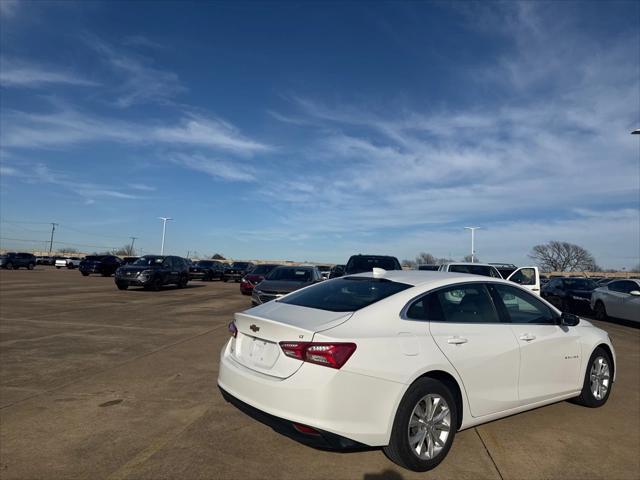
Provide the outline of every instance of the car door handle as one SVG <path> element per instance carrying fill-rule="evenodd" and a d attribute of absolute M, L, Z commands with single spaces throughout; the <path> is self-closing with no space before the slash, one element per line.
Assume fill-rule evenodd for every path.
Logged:
<path fill-rule="evenodd" d="M 456 337 L 451 337 L 447 339 L 447 343 L 456 345 L 463 344 L 468 342 L 468 339 L 464 338 Z"/>
<path fill-rule="evenodd" d="M 525 341 L 531 341 L 536 339 L 536 336 L 527 333 L 520 336 L 519 339 Z"/>

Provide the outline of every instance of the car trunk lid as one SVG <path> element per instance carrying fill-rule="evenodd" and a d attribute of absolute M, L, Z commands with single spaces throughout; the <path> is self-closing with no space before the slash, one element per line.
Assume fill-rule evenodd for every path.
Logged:
<path fill-rule="evenodd" d="M 312 340 L 315 333 L 324 330 L 337 326 L 350 318 L 353 312 L 334 312 L 308 308 L 276 302 L 270 302 L 247 311 L 235 314 L 235 323 L 237 330 L 237 335 L 232 344 L 231 354 L 237 362 L 250 369 L 265 374 L 280 378 L 286 378 L 294 374 L 304 362 L 284 355 L 278 343 L 282 341 L 290 341 L 307 342 Z"/>

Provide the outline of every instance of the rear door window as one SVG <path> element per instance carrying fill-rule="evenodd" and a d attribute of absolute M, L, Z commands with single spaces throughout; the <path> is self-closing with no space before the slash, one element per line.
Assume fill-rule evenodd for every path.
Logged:
<path fill-rule="evenodd" d="M 471 284 L 458 285 L 437 291 L 437 296 L 442 310 L 443 320 L 452 323 L 499 323 L 500 321 L 492 300 L 487 289 L 483 283 L 475 283 Z"/>

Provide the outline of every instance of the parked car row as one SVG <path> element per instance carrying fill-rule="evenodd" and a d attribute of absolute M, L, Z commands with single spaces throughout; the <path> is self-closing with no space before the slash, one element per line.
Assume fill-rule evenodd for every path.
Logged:
<path fill-rule="evenodd" d="M 7 270 L 18 269 L 22 267 L 32 270 L 36 264 L 36 258 L 33 254 L 27 253 L 20 253 L 10 252 L 0 256 L 0 268 L 9 269 Z"/>

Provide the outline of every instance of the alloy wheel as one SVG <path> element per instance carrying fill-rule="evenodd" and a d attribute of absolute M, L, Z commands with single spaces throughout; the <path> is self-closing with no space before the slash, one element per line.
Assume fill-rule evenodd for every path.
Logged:
<path fill-rule="evenodd" d="M 602 356 L 598 356 L 592 364 L 590 372 L 590 381 L 591 393 L 596 400 L 601 400 L 605 398 L 609 389 L 610 383 L 610 370 L 608 360 Z"/>
<path fill-rule="evenodd" d="M 449 434 L 451 426 L 451 413 L 446 401 L 442 396 L 435 394 L 428 394 L 418 401 L 414 408 L 410 417 L 407 433 L 410 447 L 413 453 L 419 458 L 423 460 L 430 460 L 438 456 L 446 444 Z"/>

